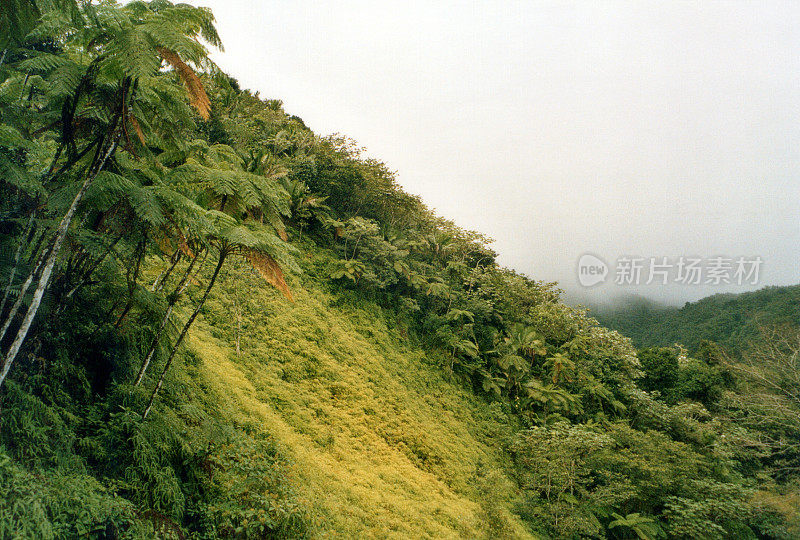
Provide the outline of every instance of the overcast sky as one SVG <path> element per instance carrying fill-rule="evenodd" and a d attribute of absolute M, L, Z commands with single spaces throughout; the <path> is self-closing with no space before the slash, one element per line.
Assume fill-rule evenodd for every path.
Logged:
<path fill-rule="evenodd" d="M 362 2 L 191 0 L 214 10 L 226 52 L 212 57 L 244 87 L 260 91 L 261 97 L 283 99 L 285 110 L 300 117 L 318 134 L 343 133 L 396 170 L 400 184 L 457 224 L 493 236 L 502 263 L 537 279 L 556 280 L 575 298 L 599 299 L 630 291 L 678 303 L 721 292 L 800 282 L 800 3 L 752 2 L 388 2 L 372 0 Z M 669 257 L 668 265 L 680 257 L 762 257 L 757 286 L 671 284 L 636 287 L 613 284 L 622 256 Z M 576 262 L 586 252 L 599 256 L 610 266 L 607 282 L 586 290 L 578 284 Z"/>

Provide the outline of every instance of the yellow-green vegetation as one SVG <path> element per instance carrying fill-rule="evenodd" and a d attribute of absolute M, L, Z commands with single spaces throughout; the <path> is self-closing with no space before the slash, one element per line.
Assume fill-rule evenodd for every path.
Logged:
<path fill-rule="evenodd" d="M 186 373 L 205 392 L 210 393 L 232 422 L 258 425 L 290 459 L 292 474 L 304 505 L 311 510 L 318 533 L 335 537 L 474 537 L 506 535 L 523 539 L 531 535 L 509 510 L 518 495 L 506 473 L 513 467 L 505 448 L 518 424 L 498 404 L 482 399 L 448 378 L 437 358 L 410 344 L 384 312 L 374 304 L 354 305 L 311 284 L 307 289 L 298 278 L 293 284 L 294 304 L 260 285 L 258 277 L 238 268 L 234 279 L 222 281 L 219 294 L 210 298 L 206 315 L 192 330 L 189 346 L 198 363 Z M 230 289 L 242 287 L 241 354 L 235 350 L 236 322 Z"/>

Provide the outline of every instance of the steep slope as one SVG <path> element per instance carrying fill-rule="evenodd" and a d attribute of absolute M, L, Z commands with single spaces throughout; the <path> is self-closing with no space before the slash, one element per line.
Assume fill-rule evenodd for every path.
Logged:
<path fill-rule="evenodd" d="M 478 537 L 489 533 L 487 526 L 499 527 L 495 532 L 523 538 L 530 536 L 507 510 L 514 496 L 504 472 L 511 465 L 502 450 L 512 432 L 513 422 L 496 403 L 491 405 L 445 377 L 437 360 L 411 345 L 374 304 L 343 301 L 307 280 L 294 279 L 295 303 L 291 304 L 264 288 L 255 276 L 242 272 L 224 281 L 217 294 L 210 299 L 205 317 L 191 333 L 190 348 L 198 362 L 176 376 L 213 394 L 235 412 L 233 423 L 256 424 L 274 438 L 282 454 L 288 456 L 302 504 L 311 510 L 316 531 L 327 537 Z M 235 309 L 241 309 L 241 353 L 237 356 L 235 346 L 236 318 L 231 316 Z M 233 307 L 234 286 L 247 291 L 240 306 Z M 477 490 L 482 478 L 491 479 L 491 497 Z"/>
<path fill-rule="evenodd" d="M 234 78 L 209 67 L 201 42 L 219 45 L 210 11 L 165 1 L 117 3 L 15 2 L 30 22 L 6 51 L 0 72 L 0 170 L 0 276 L 0 349 L 0 538 L 528 538 L 535 532 L 549 538 L 796 538 L 800 427 L 796 385 L 782 367 L 798 358 L 791 347 L 774 347 L 773 370 L 741 378 L 710 354 L 695 360 L 669 349 L 638 357 L 629 339 L 562 302 L 556 284 L 539 282 L 501 266 L 488 238 L 437 215 L 418 198 L 403 191 L 389 165 L 363 155 L 356 142 L 342 136 L 319 137 L 278 101 L 241 88 Z M 44 12 L 42 23 L 19 42 Z"/>

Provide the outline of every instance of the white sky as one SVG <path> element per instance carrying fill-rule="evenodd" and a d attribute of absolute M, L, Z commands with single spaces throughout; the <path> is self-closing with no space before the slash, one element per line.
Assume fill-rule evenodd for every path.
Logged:
<path fill-rule="evenodd" d="M 609 282 L 587 291 L 577 284 L 576 263 L 581 254 L 591 251 L 613 264 L 619 256 L 762 256 L 760 285 L 800 283 L 800 2 L 384 2 L 191 0 L 214 10 L 226 52 L 212 57 L 244 87 L 260 91 L 262 97 L 282 99 L 287 112 L 301 117 L 317 134 L 343 133 L 398 172 L 398 181 L 445 217 L 495 238 L 501 262 L 537 279 L 556 280 L 576 298 L 584 294 L 592 301 L 632 290 Z M 724 291 L 742 291 L 745 287 L 670 285 L 635 289 L 651 297 L 681 302 Z"/>

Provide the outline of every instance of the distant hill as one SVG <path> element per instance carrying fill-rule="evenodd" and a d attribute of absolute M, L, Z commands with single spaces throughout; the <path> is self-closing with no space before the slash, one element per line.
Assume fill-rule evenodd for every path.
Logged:
<path fill-rule="evenodd" d="M 702 339 L 713 340 L 731 350 L 737 350 L 759 334 L 759 326 L 784 325 L 800 325 L 800 285 L 767 287 L 757 291 L 739 294 L 720 294 L 711 296 L 692 303 L 687 302 L 682 308 L 664 306 L 642 297 L 633 297 L 609 309 L 599 309 L 592 313 L 603 325 L 616 330 L 631 338 L 637 347 L 663 346 L 679 342 L 694 351 Z"/>

